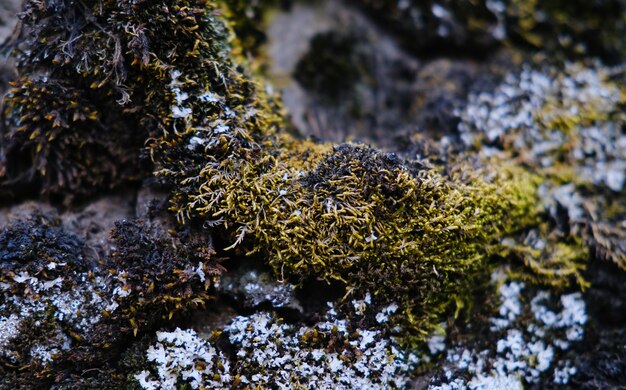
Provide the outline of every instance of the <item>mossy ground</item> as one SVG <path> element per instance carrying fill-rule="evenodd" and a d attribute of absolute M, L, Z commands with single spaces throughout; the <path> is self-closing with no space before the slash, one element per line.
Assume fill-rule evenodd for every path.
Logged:
<path fill-rule="evenodd" d="M 95 258 L 87 269 L 74 269 L 75 262 L 63 262 L 85 243 L 45 221 L 19 222 L 2 230 L 0 253 L 8 253 L 2 261 L 4 293 L 21 300 L 49 290 L 50 312 L 33 305 L 34 316 L 47 315 L 41 326 L 46 333 L 69 334 L 72 341 L 66 349 L 61 338 L 47 349 L 51 358 L 37 361 L 37 339 L 16 339 L 17 365 L 9 359 L 0 366 L 14 384 L 36 379 L 43 385 L 88 386 L 108 377 L 110 388 L 135 379 L 138 371 L 155 374 L 156 369 L 140 357 L 121 358 L 123 341 L 154 333 L 158 327 L 173 327 L 172 316 L 195 309 L 213 299 L 213 285 L 224 270 L 220 256 L 230 256 L 232 263 L 250 258 L 269 268 L 280 282 L 302 287 L 320 282 L 342 293 L 334 307 L 366 342 L 369 329 L 378 335 L 393 336 L 406 348 L 419 346 L 448 318 L 471 312 L 478 291 L 489 288 L 488 278 L 496 267 L 506 265 L 512 277 L 558 289 L 588 287 L 582 272 L 594 251 L 620 264 L 623 252 L 612 240 L 598 239 L 601 224 L 590 224 L 593 239 L 575 224 L 561 223 L 558 212 L 543 204 L 541 189 L 544 184 L 570 181 L 541 166 L 518 160 L 517 144 L 504 137 L 501 143 L 481 138 L 481 123 L 473 116 L 459 117 L 477 137 L 469 146 L 445 136 L 433 143 L 415 136 L 404 151 L 419 150 L 421 156 L 387 153 L 359 143 L 332 145 L 289 135 L 281 100 L 260 77 L 263 6 L 230 1 L 61 1 L 52 3 L 32 0 L 25 3 L 20 34 L 10 46 L 18 61 L 19 76 L 3 102 L 3 139 L 0 149 L 0 197 L 21 197 L 25 191 L 73 200 L 141 182 L 166 194 L 169 211 L 117 222 L 111 229 L 112 253 Z M 558 96 L 549 95 L 532 123 L 547 131 L 557 130 L 573 138 L 551 155 L 558 163 L 567 159 L 582 127 L 608 122 L 624 123 L 616 108 L 607 113 L 593 100 L 579 106 L 560 106 Z M 506 10 L 511 44 L 536 45 L 536 37 L 565 29 L 559 4 L 525 6 L 514 3 Z M 339 74 L 316 73 L 307 57 L 299 73 L 310 87 L 337 96 L 328 85 L 350 88 L 359 80 L 341 77 L 360 56 L 349 53 L 332 68 Z M 58 297 L 82 286 L 86 296 L 98 296 L 104 303 L 86 302 L 86 308 L 61 319 Z M 486 27 L 472 19 L 476 14 L 491 19 L 500 14 L 482 4 L 466 12 L 472 45 L 481 45 Z M 39 231 L 49 232 L 53 241 L 27 252 L 10 250 L 18 240 L 32 246 Z M 347 334 L 339 338 L 318 337 L 313 343 L 331 353 L 333 343 L 350 344 L 358 339 Z M 570 36 L 587 46 L 586 33 L 595 29 L 593 16 Z M 74 273 L 59 281 L 47 269 L 50 264 L 65 263 Z M 566 57 L 579 55 L 573 46 L 547 41 L 546 49 L 556 48 Z M 97 310 L 96 330 L 80 325 L 86 309 Z M 624 211 L 617 205 L 601 217 L 602 222 L 617 220 Z M 443 19 L 451 12 L 433 3 L 429 10 L 435 19 Z M 546 26 L 532 24 L 540 10 L 549 16 Z M 609 36 L 597 49 L 618 52 Z M 620 21 L 611 20 L 611 33 L 622 31 Z M 347 348 L 354 363 L 363 351 Z M 589 9 L 567 11 L 577 20 Z M 3 318 L 13 318 L 15 308 L 4 308 Z M 599 195 L 604 181 L 587 188 Z M 91 286 L 97 276 L 106 280 L 102 286 Z M 504 154 L 480 155 L 499 147 Z M 527 130 L 517 126 L 506 136 Z"/>

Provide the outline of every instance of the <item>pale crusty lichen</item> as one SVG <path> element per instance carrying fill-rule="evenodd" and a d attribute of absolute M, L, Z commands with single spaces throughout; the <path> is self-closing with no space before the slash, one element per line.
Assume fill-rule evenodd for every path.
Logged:
<path fill-rule="evenodd" d="M 497 280 L 501 277 L 494 273 L 495 279 L 500 283 L 499 292 L 501 302 L 496 316 L 490 318 L 492 341 L 487 344 L 481 343 L 473 346 L 472 336 L 464 342 L 453 346 L 446 351 L 446 360 L 442 365 L 441 373 L 434 377 L 429 388 L 433 390 L 473 388 L 495 388 L 522 389 L 525 383 L 531 385 L 540 383 L 542 377 L 553 376 L 556 384 L 567 384 L 576 369 L 567 362 L 560 361 L 559 357 L 583 339 L 585 325 L 587 321 L 586 303 L 579 292 L 554 297 L 550 292 L 543 290 L 529 292 L 530 302 L 522 301 L 522 293 L 530 288 L 523 283 L 515 280 Z"/>
<path fill-rule="evenodd" d="M 188 386 L 194 389 L 240 388 L 245 389 L 268 388 L 336 388 L 340 389 L 359 388 L 403 388 L 406 384 L 410 374 L 420 362 L 420 356 L 412 352 L 404 351 L 396 341 L 385 336 L 384 332 L 374 329 L 357 328 L 349 321 L 343 318 L 331 307 L 322 320 L 311 326 L 297 326 L 283 322 L 273 314 L 262 312 L 235 318 L 222 329 L 204 337 L 191 330 L 177 329 L 171 332 L 157 332 L 157 342 L 144 352 L 151 364 L 148 368 L 134 375 L 135 380 L 146 390 L 168 389 L 178 386 Z M 223 353 L 227 350 L 232 351 L 232 361 Z"/>

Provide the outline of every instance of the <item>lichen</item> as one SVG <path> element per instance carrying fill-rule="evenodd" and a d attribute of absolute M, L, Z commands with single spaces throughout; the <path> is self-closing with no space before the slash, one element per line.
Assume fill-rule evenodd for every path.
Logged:
<path fill-rule="evenodd" d="M 248 316 L 238 316 L 223 328 L 202 339 L 195 331 L 177 329 L 171 332 L 157 332 L 157 342 L 146 350 L 146 356 L 153 366 L 133 375 L 143 389 L 157 390 L 187 385 L 194 389 L 200 388 L 215 389 L 227 387 L 247 389 L 262 388 L 360 388 L 402 388 L 407 382 L 409 374 L 421 360 L 417 354 L 403 351 L 398 343 L 379 330 L 353 328 L 350 322 L 341 318 L 331 306 L 324 319 L 311 326 L 296 326 L 285 323 L 271 313 L 261 312 Z M 223 353 L 227 350 L 231 351 L 232 361 Z"/>
<path fill-rule="evenodd" d="M 618 221 L 625 216 L 626 211 L 619 205 L 624 193 L 626 180 L 626 139 L 622 133 L 621 128 L 625 120 L 623 109 L 626 99 L 623 83 L 613 78 L 612 74 L 619 74 L 621 68 L 608 68 L 598 65 L 585 66 L 579 63 L 573 63 L 560 70 L 551 66 L 543 70 L 525 66 L 518 72 L 510 73 L 493 91 L 470 95 L 468 105 L 458 112 L 460 137 L 466 145 L 477 149 L 480 155 L 491 159 L 512 161 L 529 168 L 541 177 L 540 197 L 560 233 L 559 245 L 549 245 L 563 256 L 575 256 L 576 251 L 584 256 L 584 244 L 601 257 L 612 260 L 622 268 L 626 267 L 626 252 L 622 244 L 626 233 Z"/>
<path fill-rule="evenodd" d="M 220 291 L 242 301 L 244 307 L 254 308 L 262 305 L 268 303 L 274 308 L 289 308 L 302 311 L 302 307 L 295 296 L 295 286 L 285 282 L 278 282 L 273 276 L 271 272 L 264 272 L 254 269 L 243 269 L 238 272 L 224 274 L 220 281 Z"/>
<path fill-rule="evenodd" d="M 520 294 L 527 286 L 516 280 L 506 281 L 500 280 L 499 292 L 501 300 L 497 315 L 490 319 L 492 336 L 495 341 L 490 343 L 479 341 L 476 346 L 462 345 L 454 346 L 447 351 L 446 363 L 442 365 L 442 374 L 435 377 L 429 388 L 435 390 L 439 389 L 522 388 L 524 384 L 532 385 L 538 383 L 542 377 L 553 375 L 557 384 L 565 384 L 577 371 L 567 366 L 556 366 L 557 358 L 574 345 L 582 340 L 587 317 L 585 302 L 580 293 L 565 294 L 556 299 L 546 290 L 533 291 L 530 304 L 521 302 Z"/>
<path fill-rule="evenodd" d="M 211 248 L 192 240 L 177 243 L 166 233 L 147 229 L 146 223 L 135 221 L 120 222 L 113 231 L 111 244 L 116 248 L 109 257 L 99 258 L 94 249 L 86 245 L 84 239 L 71 232 L 55 216 L 42 214 L 25 221 L 19 219 L 0 230 L 0 372 L 0 376 L 17 385 L 45 386 L 57 382 L 63 382 L 76 373 L 67 366 L 85 369 L 101 366 L 103 370 L 111 369 L 106 363 L 120 354 L 125 344 L 135 336 L 150 332 L 154 327 L 167 322 L 174 315 L 199 306 L 211 298 L 207 291 L 223 268 L 212 258 Z"/>

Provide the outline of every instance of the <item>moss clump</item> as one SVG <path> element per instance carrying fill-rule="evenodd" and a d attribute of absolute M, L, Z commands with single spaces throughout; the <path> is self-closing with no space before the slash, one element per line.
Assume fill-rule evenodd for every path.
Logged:
<path fill-rule="evenodd" d="M 117 369 L 113 364 L 134 336 L 147 333 L 169 322 L 173 316 L 198 307 L 211 298 L 208 289 L 222 269 L 213 258 L 213 253 L 206 237 L 190 236 L 181 231 L 179 238 L 174 238 L 155 222 L 127 221 L 119 223 L 113 231 L 110 245 L 116 248 L 110 258 L 97 258 L 95 248 L 89 247 L 82 238 L 72 233 L 56 217 L 42 214 L 30 220 L 11 223 L 0 231 L 0 364 L 0 377 L 18 386 L 45 387 L 53 383 L 80 383 L 85 386 L 105 378 L 108 388 L 117 388 L 113 384 L 126 381 L 124 376 L 97 375 Z M 83 376 L 82 371 L 91 373 Z"/>
<path fill-rule="evenodd" d="M 7 140 L 3 148 L 2 183 L 15 189 L 15 181 L 35 184 L 49 192 L 65 194 L 77 191 L 89 192 L 135 178 L 133 174 L 125 174 L 123 167 L 140 168 L 140 151 L 146 139 L 163 136 L 176 128 L 184 132 L 187 110 L 184 103 L 188 89 L 205 92 L 203 110 L 195 113 L 208 119 L 218 111 L 218 101 L 231 94 L 243 102 L 250 98 L 250 82 L 232 83 L 229 56 L 228 33 L 222 22 L 215 19 L 218 12 L 217 3 L 201 1 L 155 2 L 136 4 L 132 1 L 90 1 L 77 3 L 65 0 L 57 2 L 26 1 L 22 15 L 23 32 L 12 52 L 17 56 L 21 81 L 13 87 L 4 102 L 5 129 L 2 136 Z M 184 79 L 176 79 L 179 74 L 184 74 Z"/>
<path fill-rule="evenodd" d="M 343 98 L 351 93 L 354 86 L 366 75 L 366 62 L 370 59 L 363 53 L 359 52 L 360 41 L 355 34 L 343 34 L 331 31 L 319 34 L 311 39 L 309 51 L 298 61 L 294 73 L 294 78 L 305 88 L 318 96 L 325 97 L 333 102 L 338 102 Z"/>
<path fill-rule="evenodd" d="M 52 280 L 67 273 L 69 271 L 85 271 L 91 268 L 85 253 L 85 245 L 82 239 L 64 230 L 61 226 L 60 220 L 39 213 L 27 221 L 19 221 L 0 230 L 0 282 L 7 283 L 12 283 L 17 276 L 25 272 L 48 280 Z"/>
<path fill-rule="evenodd" d="M 197 176 L 183 180 L 184 185 L 172 200 L 182 221 L 198 219 L 223 222 L 226 232 L 231 232 L 233 247 L 240 245 L 248 252 L 258 252 L 265 255 L 279 277 L 300 280 L 318 277 L 330 282 L 339 281 L 349 291 L 359 296 L 371 291 L 380 305 L 398 301 L 402 307 L 393 320 L 405 326 L 406 333 L 422 337 L 432 329 L 436 318 L 455 303 L 465 304 L 471 295 L 467 293 L 475 279 L 489 272 L 489 256 L 500 251 L 499 239 L 537 224 L 535 182 L 520 172 L 516 177 L 498 173 L 490 181 L 468 166 L 452 169 L 444 174 L 419 168 L 409 169 L 396 156 L 384 154 L 362 146 L 342 145 L 332 151 L 320 152 L 322 146 L 312 146 L 303 153 L 286 153 L 290 147 L 289 143 L 267 152 L 265 157 L 256 161 L 225 161 L 221 164 L 207 163 Z M 561 282 L 578 274 L 578 267 L 572 266 L 570 271 L 543 275 Z M 283 152 L 273 157 L 272 152 Z"/>
<path fill-rule="evenodd" d="M 171 318 L 176 313 L 199 306 L 211 298 L 207 291 L 222 270 L 218 263 L 213 260 L 214 250 L 206 238 L 195 237 L 181 241 L 167 233 L 151 227 L 142 221 L 118 221 L 111 234 L 115 249 L 107 266 L 110 272 L 123 283 L 118 293 L 120 306 L 111 316 L 121 322 L 127 322 L 127 326 L 136 334 L 139 329 L 149 329 L 156 323 Z M 125 296 L 136 297 L 129 299 Z"/>
<path fill-rule="evenodd" d="M 41 3 L 33 0 L 26 3 L 25 23 L 34 29 L 35 48 L 21 55 L 22 72 L 47 67 L 56 79 L 80 80 L 79 85 L 109 99 L 120 98 L 113 112 L 140 128 L 136 138 L 148 141 L 148 149 L 158 179 L 171 189 L 172 210 L 180 221 L 193 229 L 200 225 L 214 228 L 242 252 L 260 252 L 280 277 L 302 281 L 310 277 L 340 282 L 348 292 L 360 295 L 370 292 L 382 305 L 397 301 L 401 306 L 391 325 L 404 325 L 407 335 L 421 339 L 434 327 L 440 314 L 469 300 L 475 280 L 488 272 L 490 255 L 501 253 L 501 238 L 537 225 L 535 183 L 522 171 L 479 170 L 468 164 L 451 166 L 440 172 L 362 146 L 317 144 L 278 134 L 282 123 L 280 105 L 270 92 L 255 81 L 231 55 L 228 30 L 218 17 L 220 2 L 179 0 L 136 4 L 131 1 Z M 122 284 L 116 302 L 121 307 L 113 318 L 130 322 L 117 328 L 123 335 L 167 311 L 179 309 L 206 298 L 189 275 L 196 274 L 201 280 L 206 268 L 196 270 L 198 253 L 187 255 L 168 249 L 177 243 L 169 237 L 163 247 L 162 237 L 133 222 L 116 227 L 114 237 L 120 244 L 112 260 L 117 281 Z M 79 15 L 74 29 L 63 28 L 72 15 Z M 546 275 L 563 283 L 573 273 Z M 9 100 L 8 118 L 16 113 Z M 37 134 L 32 125 L 25 133 Z M 40 130 L 47 135 L 52 128 Z"/>
<path fill-rule="evenodd" d="M 100 110 L 84 91 L 79 90 L 66 81 L 49 79 L 45 77 L 36 79 L 24 77 L 14 83 L 6 100 L 6 104 L 4 113 L 7 118 L 5 138 L 2 147 L 6 160 L 3 161 L 5 186 L 36 182 L 40 184 L 45 193 L 58 193 L 63 190 L 77 196 L 88 193 L 97 188 L 110 188 L 122 177 L 130 179 L 135 169 L 131 167 L 135 161 L 121 145 L 132 145 L 132 137 L 121 131 L 112 131 L 107 126 L 107 121 Z"/>

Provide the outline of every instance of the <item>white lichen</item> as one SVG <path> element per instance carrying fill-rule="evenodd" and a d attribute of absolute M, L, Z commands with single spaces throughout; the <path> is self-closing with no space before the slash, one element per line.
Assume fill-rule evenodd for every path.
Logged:
<path fill-rule="evenodd" d="M 392 341 L 383 337 L 381 331 L 364 329 L 349 332 L 347 322 L 328 315 L 327 320 L 317 324 L 313 327 L 297 327 L 277 322 L 275 318 L 266 313 L 258 313 L 249 317 L 238 317 L 226 329 L 230 342 L 238 348 L 237 357 L 245 364 L 247 372 L 255 372 L 249 379 L 251 387 L 265 388 L 272 385 L 281 388 L 291 388 L 297 383 L 307 388 L 366 388 L 370 389 L 385 388 L 391 385 L 399 387 L 405 384 L 409 370 L 418 360 L 415 355 L 410 358 L 396 348 Z M 331 338 L 333 334 L 348 340 L 348 344 L 358 349 L 359 353 L 356 357 L 350 349 L 330 352 L 320 348 L 310 347 L 301 341 L 312 331 L 319 332 Z"/>
<path fill-rule="evenodd" d="M 493 335 L 501 335 L 491 348 L 478 350 L 470 346 L 458 345 L 447 351 L 448 369 L 444 383 L 432 385 L 430 389 L 450 389 L 473 388 L 480 389 L 521 388 L 523 383 L 537 384 L 542 376 L 548 373 L 557 360 L 558 351 L 568 349 L 572 343 L 582 339 L 587 317 L 585 303 L 580 293 L 565 294 L 556 301 L 548 291 L 537 291 L 527 304 L 522 302 L 521 295 L 524 285 L 514 280 L 501 285 L 499 289 L 501 301 L 497 316 L 491 319 Z M 565 383 L 566 374 L 575 374 L 575 368 L 569 367 L 566 372 L 564 368 L 555 369 L 554 375 L 559 381 L 554 383 Z M 553 311 L 549 307 L 560 307 L 559 311 Z"/>
<path fill-rule="evenodd" d="M 483 141 L 486 145 L 481 151 L 485 156 L 508 152 L 491 145 L 507 145 L 508 151 L 512 149 L 544 167 L 552 167 L 557 163 L 555 155 L 572 163 L 581 180 L 601 186 L 615 192 L 620 192 L 626 184 L 626 136 L 622 131 L 621 120 L 615 118 L 616 113 L 621 112 L 619 104 L 625 100 L 618 86 L 610 80 L 611 70 L 598 65 L 587 67 L 577 64 L 568 64 L 564 70 L 549 69 L 541 70 L 524 67 L 521 71 L 507 75 L 501 84 L 491 92 L 482 92 L 470 95 L 468 105 L 456 111 L 460 119 L 459 129 L 462 141 L 468 146 Z"/>
<path fill-rule="evenodd" d="M 396 303 L 393 303 L 388 306 L 382 309 L 376 316 L 376 321 L 379 323 L 385 323 L 389 320 L 389 316 L 393 314 L 397 311 L 399 307 Z"/>
<path fill-rule="evenodd" d="M 243 298 L 244 303 L 248 306 L 255 307 L 267 302 L 271 304 L 274 308 L 289 307 L 298 310 L 302 309 L 295 296 L 295 285 L 285 282 L 279 282 L 270 273 L 253 270 L 247 270 L 243 274 L 231 275 L 227 274 L 222 277 L 222 282 L 221 287 L 222 291 L 231 295 L 237 298 Z"/>
<path fill-rule="evenodd" d="M 553 374 L 554 383 L 562 385 L 567 385 L 571 377 L 577 373 L 577 369 L 568 362 L 561 367 L 555 367 Z"/>
<path fill-rule="evenodd" d="M 12 355 L 9 344 L 17 337 L 28 331 L 35 331 L 45 320 L 53 330 L 47 330 L 46 340 L 30 347 L 30 358 L 39 364 L 45 365 L 53 361 L 56 355 L 71 348 L 72 342 L 68 332 L 85 335 L 94 330 L 96 325 L 104 319 L 102 313 L 106 311 L 110 313 L 116 310 L 119 305 L 115 300 L 107 300 L 99 289 L 107 284 L 102 278 L 85 273 L 73 275 L 71 280 L 80 282 L 74 286 L 66 285 L 62 276 L 48 281 L 31 275 L 24 270 L 13 277 L 15 287 L 22 289 L 19 294 L 6 290 L 0 293 L 0 356 Z M 23 328 L 26 323 L 34 324 L 34 328 Z M 111 285 L 116 286 L 114 279 Z"/>
<path fill-rule="evenodd" d="M 250 388 L 271 388 L 290 389 L 296 387 L 327 389 L 350 389 L 354 388 L 379 389 L 405 386 L 410 372 L 421 362 L 415 353 L 406 353 L 391 339 L 376 329 L 352 329 L 347 319 L 339 319 L 331 304 L 325 320 L 311 326 L 299 326 L 282 323 L 275 315 L 265 312 L 236 317 L 222 331 L 230 343 L 229 349 L 235 358 L 234 365 L 209 341 L 201 338 L 193 331 L 177 329 L 173 332 L 158 332 L 157 343 L 146 350 L 148 360 L 154 364 L 156 376 L 145 370 L 134 376 L 143 389 L 151 390 L 176 388 L 186 384 L 194 388 L 214 389 L 232 387 L 235 379 Z M 321 341 L 337 339 L 337 345 L 329 351 L 327 342 Z"/>
<path fill-rule="evenodd" d="M 20 318 L 16 314 L 12 314 L 7 317 L 0 317 L 0 355 L 5 356 L 6 352 L 5 348 L 11 340 L 18 336 L 21 322 Z"/>
<path fill-rule="evenodd" d="M 147 371 L 142 371 L 134 376 L 142 388 L 149 390 L 178 388 L 181 383 L 189 385 L 192 389 L 205 388 L 222 388 L 228 385 L 232 379 L 229 373 L 230 369 L 228 360 L 207 341 L 201 338 L 192 330 L 182 330 L 178 328 L 172 332 L 157 332 L 157 343 L 149 347 L 147 351 L 147 359 L 155 364 L 157 377 L 153 378 Z"/>
<path fill-rule="evenodd" d="M 174 68 L 171 73 L 170 91 L 174 94 L 175 104 L 172 105 L 171 109 L 173 118 L 187 118 L 193 114 L 192 108 L 183 106 L 184 102 L 189 98 L 189 94 L 181 90 L 180 86 L 184 83 L 179 81 L 180 76 L 181 78 L 182 73 Z"/>

